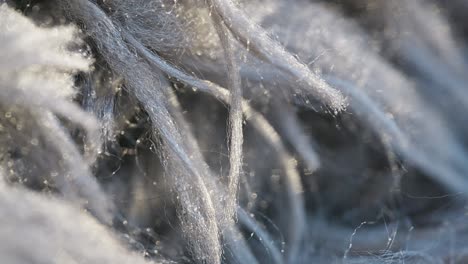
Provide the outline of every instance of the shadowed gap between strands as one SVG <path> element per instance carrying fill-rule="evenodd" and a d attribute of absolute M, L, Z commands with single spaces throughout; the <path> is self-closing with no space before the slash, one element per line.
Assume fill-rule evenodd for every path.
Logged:
<path fill-rule="evenodd" d="M 273 98 L 272 107 L 273 116 L 277 116 L 276 118 L 283 137 L 290 143 L 306 164 L 307 168 L 311 173 L 320 167 L 320 160 L 318 154 L 313 148 L 311 140 L 308 135 L 306 135 L 296 115 L 294 107 L 281 99 Z M 287 83 L 291 78 L 280 71 L 274 68 L 267 67 L 265 71 L 263 67 L 255 68 L 248 65 L 241 65 L 243 66 L 240 71 L 242 77 L 252 81 L 268 85 L 273 88 L 280 89 L 287 88 L 289 84 Z M 290 98 L 286 98 L 288 101 Z M 311 106 L 305 106 L 309 108 Z"/>
<path fill-rule="evenodd" d="M 466 186 L 466 180 L 453 171 L 442 168 L 430 162 L 425 153 L 416 149 L 409 149 L 410 144 L 408 138 L 400 130 L 396 123 L 386 117 L 386 116 L 370 98 L 360 91 L 352 84 L 344 80 L 330 76 L 326 76 L 327 80 L 342 88 L 353 100 L 349 106 L 365 118 L 371 127 L 374 127 L 384 142 L 388 140 L 390 144 L 394 147 L 410 161 L 421 165 L 424 169 L 432 171 L 432 173 L 428 173 L 435 181 L 439 182 L 453 190 L 467 195 L 467 193 L 463 186 Z"/>
<path fill-rule="evenodd" d="M 195 156 L 195 160 L 198 160 L 204 164 L 201 166 L 204 170 L 204 175 L 208 175 L 207 179 L 209 180 L 208 184 L 215 186 L 214 178 L 208 166 L 204 161 L 197 142 L 193 135 L 190 131 L 189 126 L 182 115 L 182 110 L 178 99 L 167 80 L 163 85 L 165 88 L 164 90 L 169 102 L 169 109 L 173 117 L 182 129 L 183 136 L 186 141 L 188 146 L 193 152 Z M 247 245 L 245 240 L 240 233 L 236 226 L 228 222 L 223 222 L 225 217 L 223 214 L 217 218 L 222 218 L 220 221 L 224 226 L 221 230 L 228 246 L 235 255 L 234 257 L 237 258 L 240 263 L 257 263 L 256 257 L 253 254 Z M 263 229 L 257 225 L 253 226 L 248 225 L 248 228 L 252 231 L 257 228 Z M 214 188 L 218 193 L 222 194 L 223 190 L 216 186 Z M 249 219 L 243 218 L 243 215 L 238 217 L 241 222 L 245 222 Z M 243 210 L 239 208 L 238 210 Z"/>
<path fill-rule="evenodd" d="M 273 243 L 274 241 L 264 229 L 255 222 L 243 208 L 235 206 L 237 207 L 238 219 L 241 224 L 245 226 L 248 230 L 256 235 L 264 246 L 271 256 L 274 262 L 279 264 L 283 263 L 283 259 L 282 255 Z M 223 231 L 223 235 L 227 241 L 228 246 L 232 248 L 232 252 L 236 253 L 235 256 L 241 263 L 257 263 L 256 257 L 252 253 L 245 243 L 245 238 L 241 236 L 236 226 L 227 226 Z M 193 136 L 185 120 L 181 114 L 182 112 L 180 105 L 177 98 L 169 84 L 166 84 L 166 92 L 170 102 L 173 116 L 184 129 L 183 132 L 186 139 L 190 147 L 195 150 L 199 149 L 197 142 Z M 200 151 L 193 151 L 199 160 L 203 161 Z M 203 168 L 206 168 L 206 175 L 210 175 L 211 173 L 208 168 L 208 165 L 204 164 Z M 222 193 L 222 189 L 219 189 Z"/>
<path fill-rule="evenodd" d="M 275 263 L 283 263 L 283 259 L 282 255 L 279 251 L 273 244 L 273 240 L 266 231 L 254 221 L 251 218 L 243 208 L 237 206 L 238 218 L 239 222 L 247 228 L 251 232 L 255 234 L 266 248 L 271 255 Z M 246 244 L 245 239 L 239 232 L 235 226 L 227 226 L 223 231 L 223 235 L 236 258 L 242 263 L 257 263 L 256 257 L 252 253 Z M 193 136 L 185 120 L 181 114 L 182 113 L 180 105 L 171 87 L 167 84 L 166 92 L 169 99 L 174 117 L 184 129 L 184 135 L 190 147 L 195 150 L 199 149 L 197 142 Z M 195 154 L 199 160 L 203 161 L 200 151 L 195 151 Z M 211 173 L 208 168 L 208 165 L 204 164 L 203 168 L 206 168 L 206 175 L 210 175 Z M 222 189 L 216 189 L 220 192 L 222 192 Z"/>
<path fill-rule="evenodd" d="M 283 257 L 279 250 L 273 243 L 274 241 L 264 229 L 255 222 L 243 208 L 237 206 L 238 218 L 239 222 L 246 227 L 248 231 L 254 233 L 265 247 L 267 251 L 271 256 L 274 263 L 283 264 Z M 229 226 L 223 230 L 223 235 L 226 239 L 229 246 L 235 254 L 235 256 L 240 262 L 238 263 L 257 263 L 256 258 L 250 251 L 250 250 L 245 243 L 245 238 L 240 235 L 235 226 Z M 180 115 L 181 111 L 176 96 L 173 94 L 169 97 L 171 102 L 171 103 L 175 109 L 174 113 L 175 119 L 179 121 L 182 127 L 187 127 L 185 136 L 187 140 L 193 149 L 199 149 L 197 143 L 192 134 L 187 131 L 189 131 L 188 126 L 182 116 Z M 173 90 L 168 86 L 168 92 L 173 93 Z M 197 155 L 201 155 L 202 154 L 196 151 Z M 206 173 L 210 175 L 210 172 Z"/>

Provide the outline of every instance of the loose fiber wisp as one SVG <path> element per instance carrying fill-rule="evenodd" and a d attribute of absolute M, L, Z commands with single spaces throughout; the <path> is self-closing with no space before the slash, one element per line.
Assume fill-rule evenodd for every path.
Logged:
<path fill-rule="evenodd" d="M 468 51 L 468 0 L 409 0 L 0 0 L 0 263 L 22 264 L 31 263 L 261 263 L 466 263 L 468 259 L 467 199 L 468 195 Z"/>

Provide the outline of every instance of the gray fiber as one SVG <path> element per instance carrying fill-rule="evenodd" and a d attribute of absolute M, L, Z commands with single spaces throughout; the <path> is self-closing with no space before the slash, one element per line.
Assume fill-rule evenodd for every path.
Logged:
<path fill-rule="evenodd" d="M 468 264 L 468 0 L 0 0 L 0 263 L 11 264 L 159 264 L 182 263 L 211 264 L 408 263 Z"/>

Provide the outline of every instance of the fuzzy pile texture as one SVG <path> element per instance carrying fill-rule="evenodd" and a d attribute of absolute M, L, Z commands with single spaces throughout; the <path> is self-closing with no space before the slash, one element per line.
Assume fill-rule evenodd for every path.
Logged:
<path fill-rule="evenodd" d="M 468 0 L 50 0 L 0 0 L 0 262 L 12 264 L 41 263 L 73 264 L 138 263 L 277 263 L 467 263 L 468 257 L 467 197 L 468 193 Z"/>

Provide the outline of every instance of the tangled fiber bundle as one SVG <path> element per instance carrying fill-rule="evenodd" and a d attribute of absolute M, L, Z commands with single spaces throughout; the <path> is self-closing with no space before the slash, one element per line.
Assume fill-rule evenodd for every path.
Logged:
<path fill-rule="evenodd" d="M 0 258 L 2 263 L 390 263 L 466 263 L 468 259 L 468 227 L 465 208 L 468 195 L 468 76 L 468 19 L 468 0 L 237 0 L 0 0 Z"/>

